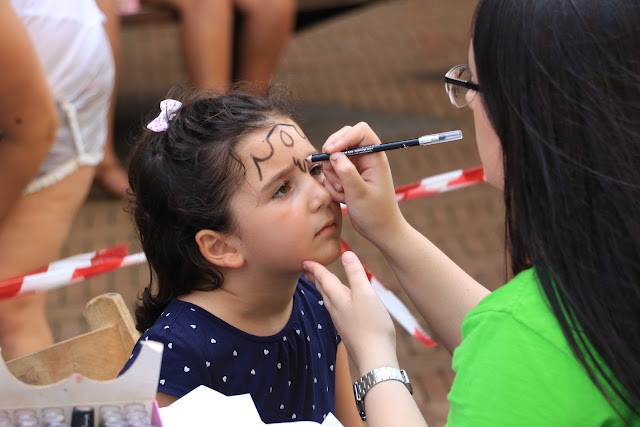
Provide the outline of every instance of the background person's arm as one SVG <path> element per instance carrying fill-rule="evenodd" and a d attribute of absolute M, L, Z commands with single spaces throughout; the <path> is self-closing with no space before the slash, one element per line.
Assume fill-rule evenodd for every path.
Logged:
<path fill-rule="evenodd" d="M 0 221 L 20 196 L 27 185 L 35 176 L 42 162 L 46 156 L 53 142 L 57 128 L 57 113 L 53 99 L 44 71 L 28 33 L 22 22 L 13 9 L 9 0 L 0 0 L 0 57 L 5 59 L 0 77 L 0 164 Z"/>

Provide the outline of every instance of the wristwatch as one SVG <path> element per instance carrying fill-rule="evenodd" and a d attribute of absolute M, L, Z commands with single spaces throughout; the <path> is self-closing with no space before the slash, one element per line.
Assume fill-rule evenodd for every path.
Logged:
<path fill-rule="evenodd" d="M 362 420 L 366 420 L 364 401 L 364 397 L 367 391 L 371 389 L 376 384 L 388 380 L 398 380 L 405 384 L 410 394 L 413 394 L 413 390 L 406 371 L 400 369 L 388 367 L 383 367 L 374 369 L 363 376 L 353 384 L 353 387 L 356 405 Z"/>

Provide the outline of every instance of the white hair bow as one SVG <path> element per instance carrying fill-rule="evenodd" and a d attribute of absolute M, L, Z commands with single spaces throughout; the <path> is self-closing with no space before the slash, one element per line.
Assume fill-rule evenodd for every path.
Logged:
<path fill-rule="evenodd" d="M 155 132 L 159 132 L 166 131 L 168 127 L 168 122 L 176 116 L 176 112 L 183 104 L 179 101 L 171 99 L 164 99 L 160 104 L 161 113 L 152 121 L 147 125 L 147 128 Z"/>

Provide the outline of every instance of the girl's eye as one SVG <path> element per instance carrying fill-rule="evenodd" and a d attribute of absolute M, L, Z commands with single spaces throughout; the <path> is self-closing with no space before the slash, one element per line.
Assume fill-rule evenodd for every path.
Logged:
<path fill-rule="evenodd" d="M 273 198 L 278 198 L 286 196 L 289 192 L 291 188 L 290 182 L 288 181 L 284 181 L 278 188 L 274 193 L 272 197 Z"/>
<path fill-rule="evenodd" d="M 321 163 L 317 163 L 310 167 L 309 170 L 310 175 L 315 176 L 319 175 L 323 173 L 323 167 Z"/>

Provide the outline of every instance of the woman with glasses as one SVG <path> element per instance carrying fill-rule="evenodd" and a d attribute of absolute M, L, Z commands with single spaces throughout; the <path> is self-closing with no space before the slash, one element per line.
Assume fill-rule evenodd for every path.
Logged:
<path fill-rule="evenodd" d="M 325 165 L 326 184 L 336 200 L 347 203 L 354 228 L 381 250 L 408 295 L 444 346 L 452 353 L 456 377 L 451 388 L 448 426 L 501 426 L 640 425 L 640 2 L 633 0 L 481 0 L 476 10 L 467 65 L 455 66 L 445 76 L 446 91 L 455 107 L 469 106 L 473 110 L 478 148 L 488 182 L 504 192 L 506 245 L 514 278 L 491 294 L 404 220 L 395 200 L 388 162 L 383 153 L 348 158 L 339 151 L 380 142 L 366 123 L 342 129 L 328 139 L 323 150 L 333 155 Z M 408 391 L 406 375 L 398 369 L 393 324 L 354 254 L 345 253 L 343 260 L 351 290 L 316 262 L 304 262 L 307 278 L 315 280 L 362 379 L 354 385 L 357 403 L 371 426 L 409 426 L 426 424 Z"/>

